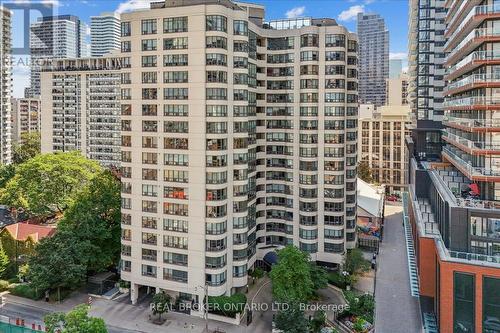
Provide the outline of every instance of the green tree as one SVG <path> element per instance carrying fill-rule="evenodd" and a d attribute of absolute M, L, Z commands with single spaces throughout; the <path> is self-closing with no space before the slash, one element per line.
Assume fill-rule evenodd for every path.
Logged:
<path fill-rule="evenodd" d="M 278 263 L 272 267 L 270 275 L 272 282 L 272 289 L 274 298 L 279 302 L 287 302 L 291 301 L 298 302 L 307 302 L 313 294 L 314 288 L 314 284 L 311 278 L 309 255 L 293 246 L 288 246 L 278 251 Z"/>
<path fill-rule="evenodd" d="M 63 219 L 59 222 L 58 229 L 72 235 L 72 239 L 78 241 L 79 255 L 78 261 L 85 266 L 88 272 L 97 272 L 105 270 L 114 265 L 117 265 L 120 255 L 120 247 L 121 220 L 120 205 L 120 183 L 109 171 L 105 170 L 98 174 L 90 181 L 89 185 L 76 196 L 74 203 L 65 211 Z"/>
<path fill-rule="evenodd" d="M 78 240 L 72 235 L 63 231 L 57 231 L 55 235 L 49 238 L 42 239 L 36 248 L 35 254 L 28 261 L 29 269 L 27 278 L 38 292 L 48 290 L 57 290 L 59 300 L 61 288 L 66 289 L 73 289 L 79 286 L 85 281 L 86 275 L 86 267 L 79 262 L 80 249 Z"/>
<path fill-rule="evenodd" d="M 370 183 L 373 181 L 372 172 L 370 167 L 368 161 L 363 161 L 363 160 L 359 162 L 357 168 L 358 177 L 362 179 L 364 181 L 368 183 Z"/>
<path fill-rule="evenodd" d="M 276 314 L 275 321 L 276 328 L 286 333 L 301 333 L 308 332 L 308 321 L 305 317 L 303 311 L 301 311 L 299 305 L 295 303 L 287 303 L 288 307 L 280 311 Z"/>
<path fill-rule="evenodd" d="M 3 276 L 9 265 L 9 259 L 3 247 L 0 242 L 0 276 Z"/>
<path fill-rule="evenodd" d="M 158 315 L 160 321 L 161 321 L 161 317 L 163 313 L 168 313 L 170 304 L 171 302 L 171 296 L 167 294 L 164 292 L 159 292 L 154 295 L 152 301 L 150 305 L 150 307 L 154 315 Z"/>
<path fill-rule="evenodd" d="M 44 321 L 47 328 L 47 332 L 52 333 L 58 332 L 63 333 L 108 333 L 104 320 L 100 318 L 89 317 L 88 312 L 89 307 L 84 304 L 81 305 L 77 306 L 72 310 L 66 314 L 64 313 L 52 313 L 45 316 Z"/>
<path fill-rule="evenodd" d="M 29 133 L 21 133 L 21 142 L 13 145 L 13 164 L 20 164 L 25 162 L 39 154 L 40 154 L 41 150 L 41 138 L 39 132 L 33 132 Z"/>
<path fill-rule="evenodd" d="M 75 197 L 101 169 L 98 163 L 84 158 L 80 153 L 75 151 L 75 152 L 38 155 L 24 163 L 16 167 L 16 173 L 14 177 L 9 180 L 0 198 L 0 202 L 4 203 L 17 208 L 22 208 L 32 215 L 39 216 L 47 216 L 57 212 L 62 213 L 73 201 Z"/>
<path fill-rule="evenodd" d="M 352 275 L 368 270 L 370 267 L 370 262 L 364 258 L 361 250 L 357 248 L 353 248 L 355 249 L 348 250 L 345 261 L 344 266 L 344 270 L 348 272 Z"/>
<path fill-rule="evenodd" d="M 328 284 L 328 275 L 327 271 L 323 268 L 319 266 L 314 262 L 310 262 L 310 271 L 311 279 L 313 283 L 313 289 L 316 290 L 326 288 Z"/>
<path fill-rule="evenodd" d="M 6 186 L 10 179 L 12 179 L 15 175 L 15 169 L 14 165 L 10 164 L 8 165 L 0 165 L 0 189 L 2 189 Z"/>

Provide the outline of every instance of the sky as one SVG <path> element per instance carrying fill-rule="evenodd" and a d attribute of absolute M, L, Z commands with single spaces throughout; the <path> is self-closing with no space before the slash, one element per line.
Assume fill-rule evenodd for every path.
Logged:
<path fill-rule="evenodd" d="M 299 17 L 326 17 L 335 18 L 339 24 L 346 26 L 351 31 L 356 32 L 356 17 L 358 12 L 378 13 L 384 18 L 390 34 L 390 59 L 403 59 L 405 65 L 407 54 L 408 4 L 408 0 L 250 0 L 249 2 L 257 3 L 266 6 L 266 20 Z M 0 0 L 1 4 L 8 6 L 9 2 L 25 6 L 29 6 L 35 3 L 54 6 L 54 15 L 72 14 L 77 16 L 89 25 L 91 16 L 98 15 L 103 12 L 125 12 L 148 7 L 148 3 L 153 0 Z M 15 56 L 13 70 L 14 97 L 24 97 L 24 87 L 29 85 L 29 67 L 27 66 L 29 54 Z M 13 14 L 13 47 L 22 47 L 25 37 L 25 25 L 23 12 L 15 10 Z M 30 22 L 34 21 L 41 15 L 36 11 L 30 11 Z"/>

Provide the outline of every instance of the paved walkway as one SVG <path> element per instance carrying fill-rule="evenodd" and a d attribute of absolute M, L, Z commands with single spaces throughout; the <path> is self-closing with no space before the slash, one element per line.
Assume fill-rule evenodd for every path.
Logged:
<path fill-rule="evenodd" d="M 402 206 L 385 205 L 385 222 L 384 237 L 377 260 L 378 266 L 376 277 L 376 286 L 375 290 L 376 306 L 375 328 L 377 333 L 390 333 L 394 332 L 415 333 L 419 333 L 423 332 L 418 298 L 411 296 L 410 291 L 409 275 L 405 242 L 402 223 Z"/>

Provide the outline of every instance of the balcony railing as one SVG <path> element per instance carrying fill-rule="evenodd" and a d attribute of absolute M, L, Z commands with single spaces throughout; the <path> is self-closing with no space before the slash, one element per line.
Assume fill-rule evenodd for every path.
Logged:
<path fill-rule="evenodd" d="M 491 14 L 500 13 L 500 4 L 497 3 L 492 5 L 483 5 L 475 6 L 470 12 L 463 20 L 461 24 L 456 28 L 454 33 L 447 39 L 451 42 L 461 31 L 471 20 L 474 16 Z M 454 22 L 452 21 L 448 25 L 450 28 Z M 462 5 L 463 5 L 467 2 L 465 0 Z"/>
<path fill-rule="evenodd" d="M 483 37 L 496 37 L 500 36 L 500 31 L 496 29 L 486 28 L 478 28 L 471 31 L 449 54 L 448 57 L 450 59 L 456 55 L 459 51 L 467 45 L 470 44 L 473 39 Z"/>
<path fill-rule="evenodd" d="M 473 166 L 470 162 L 465 160 L 456 154 L 448 147 L 443 147 L 443 152 L 450 158 L 456 161 L 458 164 L 460 166 L 466 170 L 470 176 L 479 176 L 496 177 L 500 177 L 500 170 L 495 170 L 482 167 L 477 167 Z"/>
<path fill-rule="evenodd" d="M 448 116 L 444 116 L 443 121 L 444 122 L 448 122 L 457 124 L 464 127 L 473 128 L 488 128 L 499 127 L 500 129 L 500 119 L 471 119 L 454 117 Z"/>
<path fill-rule="evenodd" d="M 476 51 L 464 58 L 453 66 L 448 69 L 447 74 L 449 74 L 465 66 L 473 61 L 480 60 L 485 60 L 483 61 L 492 60 L 500 60 L 500 50 L 496 50 L 494 51 Z"/>
<path fill-rule="evenodd" d="M 462 107 L 466 107 L 476 105 L 489 105 L 487 106 L 496 105 L 500 105 L 500 98 L 496 97 L 478 96 L 473 97 L 459 98 L 445 100 L 443 104 L 444 108 Z"/>
<path fill-rule="evenodd" d="M 452 83 L 447 86 L 447 90 L 450 91 L 454 89 L 462 87 L 470 84 L 479 83 L 489 83 L 500 82 L 500 75 L 499 73 L 496 73 L 492 74 L 474 74 L 467 77 L 458 81 Z"/>
<path fill-rule="evenodd" d="M 484 142 L 472 141 L 468 139 L 448 132 L 444 132 L 443 137 L 447 138 L 460 144 L 463 145 L 472 150 L 499 150 L 500 152 L 500 144 L 496 144 L 488 143 Z"/>

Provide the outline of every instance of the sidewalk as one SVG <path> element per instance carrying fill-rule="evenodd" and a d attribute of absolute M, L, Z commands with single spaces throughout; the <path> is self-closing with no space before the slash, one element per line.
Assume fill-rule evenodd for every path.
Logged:
<path fill-rule="evenodd" d="M 168 320 L 161 326 L 149 323 L 148 319 L 151 313 L 149 308 L 131 305 L 103 299 L 94 299 L 89 313 L 91 316 L 103 318 L 108 326 L 125 330 L 147 333 L 156 333 L 160 331 L 166 333 L 202 333 L 205 328 L 205 319 L 187 315 L 175 312 L 170 312 L 162 316 Z M 7 294 L 4 294 L 6 302 L 46 311 L 55 312 L 68 312 L 75 306 L 79 304 L 86 303 L 88 299 L 87 295 L 80 294 L 67 300 L 60 304 L 47 303 L 43 301 L 36 301 Z M 209 320 L 209 329 L 213 330 L 217 328 L 226 333 L 240 333 L 245 332 L 245 326 L 238 326 L 211 320 Z"/>

